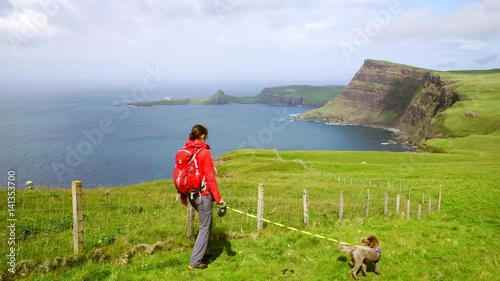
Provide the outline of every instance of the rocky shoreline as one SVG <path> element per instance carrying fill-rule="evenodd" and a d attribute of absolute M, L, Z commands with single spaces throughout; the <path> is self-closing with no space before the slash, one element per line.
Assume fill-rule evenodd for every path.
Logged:
<path fill-rule="evenodd" d="M 330 121 L 322 119 L 305 117 L 304 114 L 290 114 L 292 120 L 303 121 L 307 121 L 314 122 L 323 123 L 327 125 L 346 126 L 355 126 L 373 128 L 386 130 L 392 132 L 395 136 L 392 141 L 399 143 L 406 147 L 410 150 L 415 152 L 420 151 L 418 145 L 410 142 L 407 134 L 403 131 L 397 128 L 390 127 L 379 125 L 362 124 L 356 123 L 342 122 Z"/>

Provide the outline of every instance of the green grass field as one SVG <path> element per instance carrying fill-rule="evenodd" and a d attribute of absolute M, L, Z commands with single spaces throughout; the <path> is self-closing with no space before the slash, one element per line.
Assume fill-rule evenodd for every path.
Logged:
<path fill-rule="evenodd" d="M 383 251 L 380 276 L 370 272 L 367 278 L 385 280 L 494 280 L 500 272 L 498 265 L 500 239 L 498 157 L 485 155 L 371 152 L 289 151 L 277 153 L 267 150 L 239 150 L 219 157 L 218 178 L 222 194 L 231 207 L 255 214 L 257 187 L 262 182 L 265 186 L 265 218 L 302 230 L 354 244 L 369 234 L 378 235 Z M 172 181 L 159 181 L 126 187 L 84 191 L 85 252 L 79 255 L 73 255 L 71 229 L 63 223 L 66 216 L 71 215 L 70 194 L 68 190 L 20 190 L 17 195 L 25 211 L 19 211 L 20 224 L 30 231 L 19 242 L 19 254 L 26 260 L 20 265 L 31 269 L 22 272 L 27 280 L 175 280 L 182 277 L 197 280 L 268 280 L 281 279 L 304 280 L 350 280 L 348 257 L 337 250 L 337 243 L 270 224 L 259 233 L 256 229 L 256 220 L 229 210 L 225 217 L 215 217 L 210 249 L 214 255 L 207 270 L 194 272 L 186 270 L 192 244 L 186 238 L 186 210 L 176 199 Z M 143 243 L 152 245 L 161 240 L 165 245 L 152 254 L 139 252 L 127 265 L 120 265 L 123 256 L 137 245 Z M 401 182 L 403 198 L 407 199 L 410 187 L 412 203 L 410 220 L 405 217 L 406 205 L 397 214 L 393 206 Z M 419 221 L 416 217 L 416 208 L 422 192 L 434 202 L 431 215 L 427 213 L 427 203 L 424 204 L 424 214 Z M 302 220 L 302 192 L 306 188 L 310 196 L 310 223 L 304 224 Z M 362 216 L 367 183 L 371 182 L 372 206 L 368 217 Z M 346 207 L 344 219 L 338 220 L 338 193 L 345 192 Z M 390 195 L 390 213 L 384 216 L 380 199 L 387 190 Z M 45 206 L 54 205 L 53 211 L 33 212 L 28 206 Z M 439 186 L 442 185 L 442 204 L 440 212 L 436 210 Z M 3 263 L 4 277 L 8 277 L 7 267 Z M 39 222 L 30 228 L 29 220 Z"/>

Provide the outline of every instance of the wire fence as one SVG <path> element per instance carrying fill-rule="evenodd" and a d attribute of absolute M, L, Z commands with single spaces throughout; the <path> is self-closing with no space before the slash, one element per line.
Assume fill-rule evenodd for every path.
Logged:
<path fill-rule="evenodd" d="M 152 244 L 170 239 L 192 238 L 197 223 L 192 210 L 187 212 L 176 198 L 176 193 L 172 182 L 161 181 L 133 188 L 85 189 L 81 192 L 82 200 L 81 214 L 76 217 L 75 196 L 69 189 L 54 189 L 18 190 L 15 196 L 15 229 L 10 228 L 6 231 L 0 232 L 0 239 L 5 242 L 0 244 L 1 253 L 7 253 L 7 263 L 14 259 L 17 263 L 39 257 L 54 258 L 72 255 L 76 250 L 75 227 L 78 217 L 83 227 L 81 241 L 83 249 L 100 249 L 118 244 L 134 245 L 147 243 Z M 324 171 L 310 167 L 299 158 L 292 161 L 301 164 L 307 172 L 318 174 L 335 183 L 335 187 L 309 187 L 305 189 L 276 186 L 271 183 L 257 183 L 253 186 L 234 186 L 229 182 L 220 190 L 231 209 L 242 212 L 230 212 L 224 217 L 213 216 L 213 228 L 226 233 L 231 237 L 253 235 L 263 228 L 268 227 L 264 221 L 271 221 L 291 228 L 300 229 L 329 227 L 367 218 L 388 217 L 394 219 L 424 219 L 441 209 L 441 186 L 417 192 L 399 182 L 396 183 L 340 177 Z M 8 211 L 0 219 L 9 222 Z M 0 193 L 10 198 L 7 191 L 3 190 Z M 279 161 L 286 162 L 279 155 L 276 150 Z M 257 219 L 245 214 L 258 215 Z"/>
<path fill-rule="evenodd" d="M 354 220 L 368 217 L 387 216 L 403 219 L 421 219 L 439 210 L 439 188 L 424 194 L 415 194 L 395 188 L 368 187 L 361 185 L 342 185 L 335 192 L 325 188 L 311 188 L 306 191 L 265 185 L 263 218 L 296 228 L 340 224 L 346 220 Z M 119 239 L 126 239 L 129 244 L 154 243 L 172 237 L 186 237 L 188 225 L 185 208 L 176 200 L 176 195 L 173 189 L 133 191 L 117 188 L 106 190 L 83 190 L 83 209 L 84 243 L 86 249 L 102 247 L 112 244 Z M 26 190 L 18 192 L 17 202 L 16 243 L 16 260 L 30 259 L 35 256 L 65 256 L 73 253 L 72 234 L 73 222 L 71 190 Z M 255 188 L 239 189 L 229 187 L 223 190 L 224 197 L 230 207 L 251 214 L 257 214 L 258 194 L 256 184 Z M 214 227 L 220 226 L 230 233 L 251 233 L 257 231 L 257 220 L 235 212 L 229 212 L 224 218 L 214 217 Z M 305 222 L 304 193 L 307 192 L 307 223 Z M 9 243 L 0 243 L 3 254 L 9 251 Z M 2 241 L 7 241 L 9 233 L 5 231 L 1 233 Z M 369 190 L 369 204 L 367 213 L 367 190 Z"/>
<path fill-rule="evenodd" d="M 109 245 L 125 237 L 131 243 L 156 242 L 179 233 L 171 233 L 179 228 L 169 227 L 169 224 L 178 224 L 183 213 L 179 203 L 175 201 L 175 193 L 170 193 L 166 191 L 140 191 L 136 192 L 122 191 L 119 188 L 105 191 L 101 190 L 83 190 L 83 210 L 84 242 L 87 249 Z M 72 201 L 72 195 L 70 190 L 48 190 L 26 190 L 18 192 L 17 201 L 15 232 L 16 260 L 27 260 L 39 256 L 65 256 L 73 253 L 73 239 L 71 230 L 74 224 Z M 7 252 L 10 247 L 9 243 L 0 243 L 3 253 Z M 9 232 L 1 232 L 2 241 L 8 241 Z"/>
<path fill-rule="evenodd" d="M 440 187 L 436 187 L 435 190 L 429 190 L 427 194 L 421 192 L 412 194 L 411 190 L 400 191 L 398 187 L 390 189 L 372 186 L 369 190 L 366 186 L 351 186 L 343 185 L 341 189 L 333 191 L 327 188 L 315 188 L 304 190 L 292 190 L 285 188 L 269 186 L 265 186 L 263 201 L 264 207 L 263 218 L 278 222 L 285 225 L 298 228 L 310 225 L 318 226 L 325 225 L 332 225 L 332 223 L 340 223 L 344 220 L 353 220 L 371 217 L 379 217 L 383 216 L 395 218 L 410 219 L 422 219 L 440 210 L 440 201 L 441 196 Z M 232 208 L 256 215 L 258 203 L 257 186 L 251 195 L 242 196 L 237 190 L 235 195 L 230 190 L 226 191 L 227 197 L 232 199 L 228 202 Z M 245 218 L 245 228 L 256 229 L 257 220 Z M 238 215 L 231 213 L 233 217 Z"/>

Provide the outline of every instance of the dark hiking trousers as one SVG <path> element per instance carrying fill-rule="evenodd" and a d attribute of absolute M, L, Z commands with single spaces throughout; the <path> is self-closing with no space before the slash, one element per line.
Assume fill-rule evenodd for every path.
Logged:
<path fill-rule="evenodd" d="M 199 230 L 197 238 L 193 248 L 190 260 L 190 265 L 194 267 L 199 266 L 207 249 L 208 241 L 209 236 L 212 222 L 212 203 L 213 199 L 212 195 L 203 196 L 197 195 L 192 199 L 188 197 L 191 204 L 196 210 L 198 212 L 200 221 L 199 226 Z"/>

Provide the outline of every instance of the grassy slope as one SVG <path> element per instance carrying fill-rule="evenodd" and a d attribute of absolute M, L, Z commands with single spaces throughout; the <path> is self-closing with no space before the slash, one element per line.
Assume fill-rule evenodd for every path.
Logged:
<path fill-rule="evenodd" d="M 269 88 L 264 89 L 263 92 L 271 93 L 275 95 L 282 96 L 302 96 L 304 99 L 304 104 L 309 105 L 322 105 L 338 96 L 340 92 L 345 86 L 332 85 L 326 86 L 319 86 L 297 85 L 292 85 L 290 86 L 284 86 Z M 262 95 L 262 93 L 257 96 L 258 97 Z"/>
<path fill-rule="evenodd" d="M 452 153 L 468 151 L 470 153 L 480 154 L 494 152 L 499 149 L 500 137 L 500 94 L 500 69 L 480 71 L 463 71 L 439 72 L 447 81 L 458 81 L 450 86 L 455 87 L 460 93 L 466 96 L 468 100 L 458 102 L 451 108 L 445 111 L 444 117 L 438 120 L 436 126 L 436 130 L 442 131 L 448 139 L 435 139 L 426 141 L 426 145 L 437 148 Z M 479 114 L 480 118 L 473 118 L 463 115 L 468 111 Z"/>
<path fill-rule="evenodd" d="M 380 277 L 369 271 L 369 278 L 384 280 L 494 280 L 500 273 L 498 266 L 499 228 L 500 222 L 498 208 L 500 196 L 497 184 L 500 180 L 498 173 L 498 155 L 478 157 L 469 155 L 420 153 L 295 151 L 280 152 L 281 161 L 273 151 L 257 150 L 239 150 L 222 156 L 225 163 L 217 168 L 222 193 L 231 206 L 255 213 L 256 186 L 262 182 L 266 187 L 266 215 L 275 205 L 280 207 L 276 213 L 268 218 L 301 229 L 354 244 L 367 234 L 375 234 L 380 238 L 384 253 Z M 304 280 L 349 280 L 347 258 L 338 251 L 336 243 L 302 234 L 272 225 L 267 225 L 260 235 L 255 231 L 255 220 L 230 211 L 226 217 L 216 218 L 210 250 L 216 254 L 208 270 L 201 272 L 190 272 L 186 270 L 191 244 L 185 240 L 184 210 L 175 200 L 171 181 L 160 181 L 112 190 L 112 194 L 123 192 L 151 191 L 161 201 L 158 208 L 171 210 L 149 223 L 146 209 L 143 215 L 118 211 L 115 220 L 134 221 L 148 225 L 146 234 L 136 231 L 117 237 L 115 242 L 102 246 L 89 236 L 87 253 L 102 251 L 109 254 L 108 260 L 101 263 L 82 262 L 79 266 L 60 269 L 47 274 L 33 274 L 29 280 L 154 280 L 176 280 L 180 278 L 194 280 L 258 280 L 281 279 Z M 372 186 L 372 198 L 387 189 L 385 182 L 391 181 L 391 192 L 397 192 L 397 182 L 403 182 L 403 194 L 410 185 L 413 196 L 419 198 L 422 191 L 436 200 L 438 185 L 443 184 L 443 197 L 442 210 L 419 221 L 415 218 L 408 220 L 392 211 L 388 217 L 382 215 L 376 206 L 368 218 L 352 215 L 348 210 L 346 219 L 338 221 L 334 200 L 321 201 L 313 207 L 315 200 L 311 200 L 311 224 L 305 225 L 298 220 L 300 212 L 293 214 L 294 209 L 300 210 L 302 189 L 308 189 L 311 198 L 321 198 L 344 191 L 347 196 L 357 196 L 362 202 L 367 186 L 338 183 L 336 177 L 361 179 L 382 182 L 381 186 Z M 161 250 L 150 256 L 138 256 L 127 266 L 117 266 L 117 259 L 134 243 L 155 243 L 159 233 L 172 241 L 171 249 Z M 297 193 L 298 207 L 283 199 L 288 192 Z M 293 159 L 301 159 L 311 168 L 322 170 L 323 174 L 305 168 Z M 102 198 L 102 189 L 85 193 L 88 202 L 98 192 Z M 70 239 L 70 229 L 65 238 Z"/>

